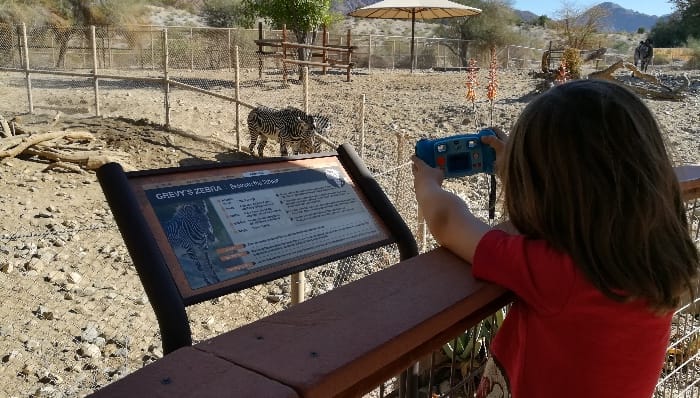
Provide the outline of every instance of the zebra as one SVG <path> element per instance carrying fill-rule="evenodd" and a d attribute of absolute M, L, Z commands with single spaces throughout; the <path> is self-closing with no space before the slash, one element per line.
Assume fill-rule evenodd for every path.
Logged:
<path fill-rule="evenodd" d="M 640 62 L 640 70 L 645 73 L 650 62 L 653 57 L 653 42 L 650 38 L 645 41 L 640 41 L 639 46 L 635 49 L 634 56 L 634 62 L 635 68 Z"/>
<path fill-rule="evenodd" d="M 259 106 L 250 111 L 247 119 L 250 138 L 249 150 L 252 154 L 259 137 L 258 154 L 261 158 L 268 138 L 272 138 L 278 140 L 280 144 L 280 151 L 282 156 L 288 156 L 287 145 L 291 146 L 295 155 L 301 152 L 308 153 L 320 152 L 320 141 L 314 138 L 314 133 L 319 130 L 315 117 L 293 107 L 289 107 L 279 110 L 263 106 Z M 324 117 L 325 125 L 329 125 L 328 119 Z"/>
<path fill-rule="evenodd" d="M 215 271 L 209 253 L 210 244 L 215 241 L 213 227 L 209 219 L 207 204 L 203 201 L 179 204 L 172 216 L 164 225 L 165 233 L 177 257 L 191 261 L 201 275 L 207 285 L 219 282 L 220 280 Z"/>

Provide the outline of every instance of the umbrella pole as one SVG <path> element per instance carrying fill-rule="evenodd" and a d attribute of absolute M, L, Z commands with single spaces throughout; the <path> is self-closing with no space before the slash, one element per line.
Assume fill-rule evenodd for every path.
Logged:
<path fill-rule="evenodd" d="M 413 73 L 415 60 L 414 57 L 414 50 L 415 30 L 415 13 L 416 13 L 415 9 L 416 8 L 412 9 L 412 29 L 411 48 L 410 55 L 411 69 L 411 73 Z"/>

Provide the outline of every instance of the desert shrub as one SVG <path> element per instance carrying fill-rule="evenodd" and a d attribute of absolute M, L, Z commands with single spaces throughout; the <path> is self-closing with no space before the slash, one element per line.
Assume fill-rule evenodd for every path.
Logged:
<path fill-rule="evenodd" d="M 577 79 L 581 77 L 581 71 L 582 59 L 580 54 L 580 50 L 573 48 L 568 48 L 563 51 L 562 58 L 563 59 L 569 72 L 569 74 L 573 79 Z"/>

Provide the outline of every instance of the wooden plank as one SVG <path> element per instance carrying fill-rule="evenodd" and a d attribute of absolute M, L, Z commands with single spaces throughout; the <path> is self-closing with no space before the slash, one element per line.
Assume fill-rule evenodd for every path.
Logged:
<path fill-rule="evenodd" d="M 293 389 L 205 352 L 190 347 L 186 347 L 175 351 L 163 358 L 146 366 L 90 395 L 90 397 L 99 398 L 145 397 L 150 398 L 192 397 L 205 398 L 234 397 L 267 397 L 298 398 L 298 394 Z"/>
<path fill-rule="evenodd" d="M 228 360 L 292 387 L 304 397 L 357 396 L 369 391 L 406 368 L 426 354 L 476 323 L 508 302 L 511 296 L 502 288 L 473 280 L 469 265 L 445 249 L 439 248 L 381 271 L 251 324 L 199 344 L 196 348 Z"/>
<path fill-rule="evenodd" d="M 317 62 L 310 61 L 306 61 L 292 60 L 284 59 L 283 61 L 284 63 L 304 65 L 317 66 L 327 67 L 342 68 L 346 68 L 354 66 L 352 65 L 346 65 L 342 64 Z"/>

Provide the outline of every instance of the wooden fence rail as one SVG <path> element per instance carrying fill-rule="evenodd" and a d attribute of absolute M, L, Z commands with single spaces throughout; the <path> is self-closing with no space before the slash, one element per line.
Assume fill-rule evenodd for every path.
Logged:
<path fill-rule="evenodd" d="M 352 37 L 351 30 L 348 28 L 346 45 L 332 45 L 328 44 L 328 34 L 327 29 L 324 25 L 322 34 L 323 40 L 323 46 L 290 42 L 288 39 L 288 32 L 285 25 L 283 26 L 282 35 L 282 39 L 265 39 L 263 36 L 262 23 L 258 24 L 258 39 L 254 41 L 258 48 L 257 55 L 258 53 L 259 78 L 262 78 L 263 62 L 263 56 L 273 56 L 281 59 L 283 72 L 283 80 L 286 85 L 287 81 L 287 73 L 286 64 L 292 64 L 304 66 L 316 66 L 322 68 L 322 72 L 325 76 L 327 68 L 337 68 L 346 69 L 346 81 L 351 81 L 351 71 L 354 66 L 352 59 L 352 54 L 358 48 L 351 45 Z M 320 53 L 312 53 L 310 58 L 321 57 L 321 61 L 292 59 L 288 58 L 287 49 L 297 49 L 320 50 Z M 343 59 L 340 61 L 331 56 L 334 52 L 342 55 Z M 267 51 L 265 47 L 272 47 L 275 51 Z"/>

